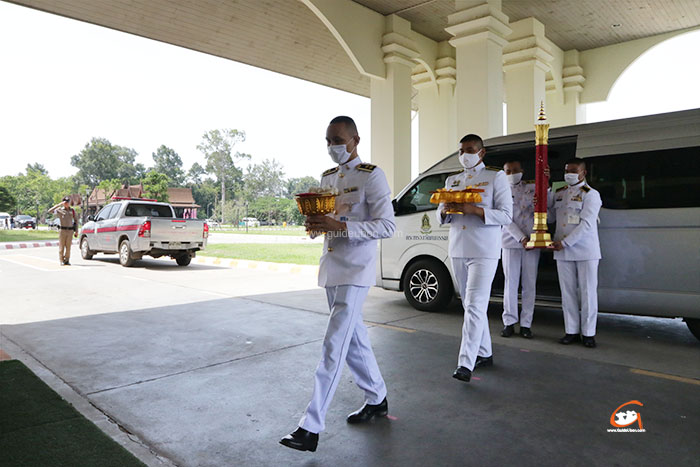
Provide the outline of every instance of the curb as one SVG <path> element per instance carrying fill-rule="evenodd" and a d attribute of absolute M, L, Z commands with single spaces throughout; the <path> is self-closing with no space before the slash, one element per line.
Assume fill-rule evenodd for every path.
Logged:
<path fill-rule="evenodd" d="M 289 263 L 279 263 L 238 259 L 214 257 L 199 255 L 192 261 L 192 264 L 201 264 L 240 269 L 254 270 L 285 273 L 290 274 L 318 275 L 319 266 L 315 265 L 301 265 Z"/>
<path fill-rule="evenodd" d="M 21 242 L 14 242 L 0 243 L 0 250 L 24 249 L 29 248 L 48 247 L 55 246 L 59 246 L 59 241 L 43 241 Z M 77 245 L 77 241 L 73 240 L 72 243 L 73 245 Z"/>

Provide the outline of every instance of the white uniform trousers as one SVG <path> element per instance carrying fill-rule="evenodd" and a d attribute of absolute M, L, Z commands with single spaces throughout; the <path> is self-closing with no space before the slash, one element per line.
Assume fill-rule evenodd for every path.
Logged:
<path fill-rule="evenodd" d="M 557 269 L 562 298 L 562 305 L 566 334 L 581 334 L 585 336 L 595 336 L 598 307 L 597 287 L 598 279 L 598 266 L 599 260 L 573 261 L 557 260 Z"/>
<path fill-rule="evenodd" d="M 498 259 L 478 258 L 451 258 L 453 271 L 458 284 L 464 310 L 464 318 L 458 365 L 473 371 L 477 356 L 487 357 L 492 355 L 492 348 L 487 313 L 492 284 L 498 264 Z"/>
<path fill-rule="evenodd" d="M 330 316 L 322 348 L 322 356 L 315 372 L 314 387 L 311 400 L 298 425 L 313 433 L 319 433 L 325 429 L 325 417 L 334 394 L 339 383 L 345 361 L 347 363 L 356 383 L 365 393 L 365 402 L 374 405 L 379 404 L 386 397 L 387 391 L 373 352 L 366 327 L 362 318 L 362 307 L 370 287 L 344 285 L 325 288 L 330 310 Z"/>
<path fill-rule="evenodd" d="M 536 292 L 536 283 L 540 253 L 540 249 L 527 250 L 523 248 L 503 248 L 502 253 L 502 263 L 505 281 L 504 286 L 504 307 L 502 318 L 505 326 L 516 324 L 520 321 L 520 326 L 530 328 L 532 323 Z M 522 284 L 522 307 L 519 319 L 518 317 L 518 291 L 519 283 Z"/>

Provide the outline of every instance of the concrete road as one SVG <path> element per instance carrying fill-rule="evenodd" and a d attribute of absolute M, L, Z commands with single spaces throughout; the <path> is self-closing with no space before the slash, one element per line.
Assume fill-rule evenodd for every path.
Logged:
<path fill-rule="evenodd" d="M 213 244 L 257 243 L 265 244 L 274 243 L 301 244 L 322 244 L 324 240 L 322 236 L 312 239 L 307 236 L 273 235 L 251 234 L 231 234 L 215 232 L 210 232 L 208 243 Z"/>
<path fill-rule="evenodd" d="M 115 256 L 98 255 L 91 261 L 82 261 L 75 246 L 71 267 L 59 267 L 55 248 L 0 252 L 0 271 L 2 294 L 0 348 L 22 360 L 77 407 L 149 465 L 217 466 L 240 465 L 383 465 L 563 465 L 698 465 L 700 421 L 700 345 L 680 320 L 600 315 L 597 350 L 556 344 L 564 329 L 559 310 L 537 310 L 533 327 L 535 339 L 501 338 L 499 306 L 490 309 L 495 367 L 476 371 L 472 384 L 452 380 L 462 319 L 458 304 L 436 315 L 409 308 L 401 293 L 372 289 L 363 313 L 389 390 L 390 417 L 361 427 L 345 425 L 344 416 L 361 405 L 363 397 L 346 368 L 316 454 L 300 453 L 277 445 L 278 439 L 294 428 L 309 398 L 327 315 L 324 295 L 312 275 L 217 267 L 194 264 L 182 269 L 171 260 L 142 260 L 133 268 L 121 268 Z M 625 407 L 640 413 L 646 433 L 611 433 L 610 417 L 617 407 L 633 399 L 645 405 Z"/>

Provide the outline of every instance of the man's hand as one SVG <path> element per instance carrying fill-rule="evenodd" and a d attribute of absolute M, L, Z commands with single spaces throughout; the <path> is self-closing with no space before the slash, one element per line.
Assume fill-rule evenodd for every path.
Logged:
<path fill-rule="evenodd" d="M 554 241 L 552 244 L 552 246 L 550 248 L 556 251 L 560 251 L 564 249 L 564 246 L 561 241 Z"/>
<path fill-rule="evenodd" d="M 543 171 L 545 176 L 549 179 L 550 177 L 550 168 L 548 164 L 544 169 Z"/>
<path fill-rule="evenodd" d="M 74 234 L 74 238 L 78 238 L 78 234 L 76 231 Z"/>
<path fill-rule="evenodd" d="M 304 224 L 307 231 L 313 234 L 317 234 L 323 232 L 342 232 L 347 230 L 346 222 L 341 222 L 336 220 L 330 216 L 326 215 L 311 215 L 313 216 L 308 216 Z"/>
<path fill-rule="evenodd" d="M 527 237 L 525 237 L 519 242 L 522 244 L 523 248 L 527 249 L 527 244 L 529 240 Z"/>

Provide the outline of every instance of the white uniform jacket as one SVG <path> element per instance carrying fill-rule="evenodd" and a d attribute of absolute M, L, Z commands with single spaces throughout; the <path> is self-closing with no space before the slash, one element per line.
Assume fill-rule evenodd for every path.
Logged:
<path fill-rule="evenodd" d="M 599 192 L 591 188 L 585 181 L 575 186 L 566 186 L 558 189 L 554 194 L 550 203 L 549 215 L 551 219 L 556 219 L 555 241 L 561 241 L 565 249 L 554 252 L 554 260 L 576 261 L 597 260 L 601 259 L 598 231 L 598 216 L 602 203 Z"/>
<path fill-rule="evenodd" d="M 449 176 L 446 180 L 445 188 L 455 190 L 461 190 L 469 186 L 486 190 L 481 195 L 482 201 L 475 205 L 484 209 L 484 220 L 474 215 L 449 214 L 443 219 L 441 214 L 444 204 L 439 205 L 436 213 L 438 222 L 442 224 L 450 224 L 448 255 L 453 258 L 482 258 L 499 259 L 501 252 L 501 226 L 511 224 L 513 205 L 511 191 L 505 172 L 497 168 L 488 168 L 481 162 L 475 168 L 465 169 Z"/>
<path fill-rule="evenodd" d="M 339 193 L 336 199 L 336 211 L 332 215 L 335 219 L 346 223 L 348 231 L 340 236 L 333 234 L 326 235 L 323 252 L 320 261 L 318 285 L 322 287 L 331 287 L 340 285 L 371 286 L 376 285 L 376 269 L 377 239 L 392 237 L 395 230 L 394 212 L 391 200 L 391 192 L 384 173 L 380 168 L 370 164 L 363 164 L 358 157 L 343 165 L 324 171 L 321 180 L 321 186 L 335 186 Z"/>
<path fill-rule="evenodd" d="M 520 240 L 525 237 L 529 238 L 533 228 L 534 220 L 534 205 L 535 185 L 535 181 L 522 181 L 515 185 L 511 185 L 512 196 L 513 200 L 513 208 L 512 223 L 503 226 L 502 231 L 502 247 L 510 249 L 519 249 L 523 248 Z"/>

